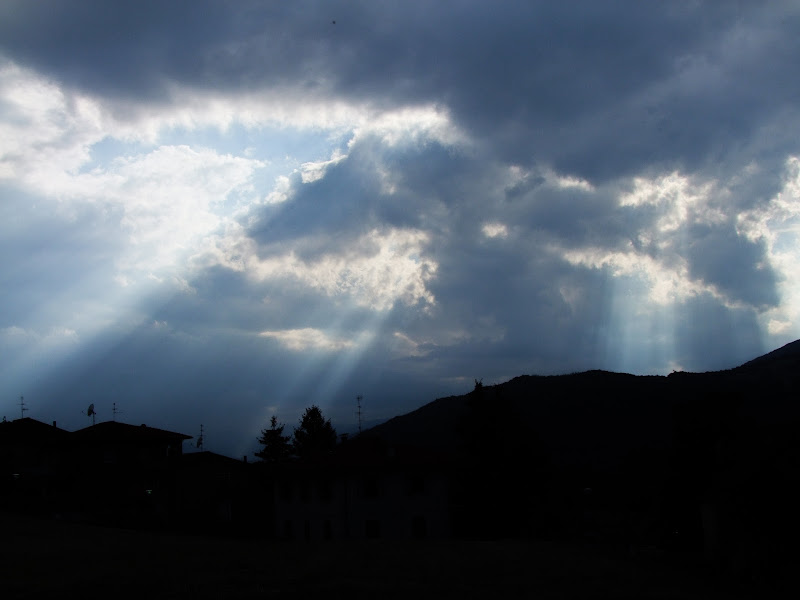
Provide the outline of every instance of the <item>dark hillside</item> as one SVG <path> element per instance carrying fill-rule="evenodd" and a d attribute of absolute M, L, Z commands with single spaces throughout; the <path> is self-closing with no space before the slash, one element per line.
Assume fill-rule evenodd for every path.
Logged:
<path fill-rule="evenodd" d="M 484 398 L 481 409 L 487 427 L 502 428 L 512 420 L 540 440 L 556 463 L 606 463 L 610 460 L 618 460 L 632 447 L 667 447 L 670 438 L 672 401 L 667 397 L 665 377 L 644 377 L 599 371 L 560 376 L 521 376 L 502 384 L 483 387 Z M 460 452 L 462 440 L 457 427 L 467 413 L 467 395 L 439 399 L 405 415 L 397 417 L 369 431 L 393 443 L 413 441 L 418 444 Z"/>
<path fill-rule="evenodd" d="M 773 370 L 777 370 L 787 366 L 797 365 L 797 362 L 800 357 L 800 340 L 796 340 L 781 347 L 767 354 L 747 362 L 740 366 L 735 370 L 741 370 L 756 369 L 763 367 Z"/>
<path fill-rule="evenodd" d="M 470 394 L 440 399 L 369 431 L 389 442 L 445 447 L 455 452 L 463 466 L 458 486 L 460 528 L 468 536 L 568 538 L 581 537 L 634 548 L 646 547 L 705 555 L 719 569 L 745 579 L 785 576 L 797 553 L 795 541 L 800 532 L 796 508 L 800 486 L 800 441 L 796 434 L 800 424 L 800 342 L 795 342 L 731 370 L 702 373 L 675 372 L 667 376 L 642 376 L 596 371 L 557 376 L 521 376 L 494 386 L 477 385 Z"/>
<path fill-rule="evenodd" d="M 676 414 L 685 412 L 685 406 L 700 406 L 710 399 L 757 422 L 770 423 L 796 419 L 800 414 L 798 395 L 800 388 L 800 340 L 731 370 L 703 373 L 675 372 L 668 376 L 639 376 L 601 371 L 594 371 L 558 376 L 520 376 L 501 384 L 483 387 L 484 400 L 481 409 L 487 426 L 502 427 L 512 419 L 538 437 L 557 463 L 589 462 L 597 466 L 614 464 L 631 452 L 642 449 L 666 450 L 672 446 Z M 408 414 L 396 417 L 368 431 L 391 442 L 406 442 L 458 451 L 462 442 L 457 428 L 466 413 L 468 394 L 435 400 Z"/>
<path fill-rule="evenodd" d="M 407 443 L 412 442 L 418 445 L 451 451 L 456 451 L 459 442 L 455 426 L 465 413 L 465 396 L 450 396 L 433 401 L 407 414 L 395 417 L 364 432 L 380 437 L 390 443 Z"/>

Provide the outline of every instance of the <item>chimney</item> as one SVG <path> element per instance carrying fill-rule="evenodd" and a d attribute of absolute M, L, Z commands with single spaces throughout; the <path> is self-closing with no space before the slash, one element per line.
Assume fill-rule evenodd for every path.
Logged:
<path fill-rule="evenodd" d="M 57 422 L 54 420 L 52 424 L 54 426 L 52 427 L 57 427 Z"/>
<path fill-rule="evenodd" d="M 247 455 L 244 455 L 243 458 L 243 462 L 246 463 L 248 462 L 248 458 Z"/>

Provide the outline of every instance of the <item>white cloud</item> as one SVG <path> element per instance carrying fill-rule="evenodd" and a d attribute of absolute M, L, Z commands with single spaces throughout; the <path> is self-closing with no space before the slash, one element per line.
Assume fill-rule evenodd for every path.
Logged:
<path fill-rule="evenodd" d="M 490 223 L 485 223 L 482 227 L 482 232 L 486 237 L 493 238 L 497 237 L 504 238 L 508 237 L 508 229 L 506 225 L 501 223 L 494 222 Z"/>
<path fill-rule="evenodd" d="M 309 162 L 303 163 L 300 170 L 302 183 L 311 183 L 319 180 L 323 178 L 327 170 L 330 166 L 338 163 L 347 158 L 339 149 L 335 149 L 333 154 L 330 160 L 325 161 Z"/>
<path fill-rule="evenodd" d="M 729 188 L 712 179 L 700 179 L 676 171 L 656 177 L 636 177 L 631 180 L 629 188 L 618 196 L 618 204 L 622 210 L 643 214 L 638 230 L 631 230 L 632 240 L 625 249 L 596 247 L 570 248 L 563 250 L 563 257 L 572 264 L 595 268 L 606 268 L 615 277 L 637 277 L 648 285 L 648 300 L 662 306 L 703 294 L 709 294 L 728 307 L 743 307 L 744 304 L 713 283 L 692 276 L 686 252 L 688 228 L 697 225 L 725 228 L 738 221 L 739 234 L 755 242 L 766 230 L 766 218 L 763 212 L 740 214 L 737 219 Z M 777 201 L 773 205 L 782 207 L 778 212 L 786 215 L 785 202 Z"/>
<path fill-rule="evenodd" d="M 511 189 L 515 187 L 522 189 L 532 189 L 540 185 L 547 185 L 562 190 L 576 189 L 586 192 L 593 192 L 597 189 L 587 180 L 574 176 L 563 174 L 548 166 L 538 166 L 533 169 L 527 169 L 519 165 L 511 165 L 507 170 L 505 177 L 507 177 L 506 189 Z"/>
<path fill-rule="evenodd" d="M 622 194 L 619 199 L 620 206 L 637 208 L 650 205 L 659 208 L 661 212 L 654 228 L 654 234 L 666 234 L 676 231 L 690 221 L 706 223 L 718 223 L 724 221 L 726 217 L 722 211 L 709 202 L 712 184 L 708 182 L 696 183 L 689 177 L 678 172 L 652 178 L 638 177 L 633 179 L 633 188 L 630 192 Z"/>
<path fill-rule="evenodd" d="M 265 204 L 279 204 L 285 202 L 290 198 L 292 189 L 290 177 L 283 175 L 276 177 L 275 185 L 272 191 L 267 196 L 265 200 Z"/>
<path fill-rule="evenodd" d="M 110 214 L 122 215 L 116 224 L 131 241 L 127 255 L 119 256 L 118 282 L 131 283 L 131 272 L 142 270 L 148 272 L 173 265 L 180 254 L 190 248 L 196 239 L 216 229 L 237 203 L 250 203 L 256 195 L 251 179 L 256 170 L 265 165 L 261 161 L 221 154 L 209 149 L 180 146 L 159 146 L 148 152 L 131 156 L 119 156 L 106 167 L 81 171 L 91 164 L 91 148 L 105 138 L 124 138 L 127 128 L 115 121 L 108 106 L 79 94 L 65 91 L 31 72 L 6 62 L 0 70 L 0 99 L 8 108 L 0 124 L 0 174 L 31 193 L 54 202 L 53 210 L 67 219 L 74 218 L 75 208 L 81 205 L 99 205 Z M 117 207 L 117 211 L 108 211 L 107 207 Z"/>
<path fill-rule="evenodd" d="M 460 146 L 470 144 L 467 136 L 453 124 L 449 114 L 444 108 L 434 105 L 424 105 L 412 107 L 404 107 L 393 110 L 371 114 L 359 123 L 349 144 L 350 148 L 367 136 L 376 136 L 385 146 L 392 147 L 401 144 L 421 144 L 434 141 L 446 146 Z"/>
<path fill-rule="evenodd" d="M 297 352 L 309 350 L 336 351 L 350 349 L 355 346 L 355 341 L 348 339 L 329 335 L 321 330 L 313 328 L 301 328 L 303 329 L 269 330 L 260 332 L 258 336 L 274 339 L 290 350 Z"/>
<path fill-rule="evenodd" d="M 639 211 L 654 207 L 655 215 L 634 232 L 636 244 L 630 243 L 628 249 L 594 247 L 558 248 L 552 249 L 571 264 L 597 269 L 605 268 L 615 277 L 638 277 L 648 285 L 648 301 L 662 306 L 703 294 L 709 294 L 728 307 L 743 307 L 743 303 L 731 297 L 716 285 L 691 276 L 685 252 L 686 231 L 691 225 L 724 226 L 734 222 L 739 235 L 754 243 L 765 243 L 768 265 L 779 274 L 779 287 L 782 299 L 780 306 L 761 312 L 760 317 L 766 330 L 771 333 L 787 330 L 800 316 L 800 273 L 797 269 L 800 257 L 800 159 L 791 156 L 787 161 L 784 186 L 774 198 L 747 211 L 735 214 L 731 199 L 731 188 L 713 180 L 701 180 L 676 172 L 652 178 L 642 177 L 633 178 L 631 189 L 619 195 L 619 206 L 626 210 Z M 757 166 L 751 165 L 741 177 L 745 178 L 758 172 Z"/>
<path fill-rule="evenodd" d="M 800 158 L 791 155 L 786 162 L 786 171 L 783 185 L 781 191 L 767 203 L 745 212 L 740 213 L 737 218 L 737 229 L 740 234 L 745 236 L 752 241 L 765 240 L 769 245 L 771 250 L 775 250 L 780 241 L 782 236 L 795 236 L 800 233 Z"/>
<path fill-rule="evenodd" d="M 780 191 L 767 202 L 748 211 L 739 214 L 736 221 L 738 233 L 755 242 L 763 242 L 766 247 L 767 259 L 774 270 L 780 274 L 778 285 L 781 301 L 780 305 L 772 309 L 763 315 L 767 331 L 771 334 L 779 335 L 793 331 L 797 335 L 800 324 L 800 244 L 800 157 L 792 156 L 786 160 L 784 183 Z"/>
<path fill-rule="evenodd" d="M 265 195 L 254 188 L 254 175 L 266 162 L 185 145 L 158 145 L 164 134 L 182 129 L 189 131 L 210 127 L 225 131 L 234 123 L 253 129 L 267 126 L 297 128 L 330 133 L 351 133 L 351 145 L 367 136 L 377 137 L 384 146 L 437 142 L 450 145 L 465 142 L 464 136 L 452 123 L 446 110 L 432 104 L 386 111 L 359 104 L 295 96 L 282 90 L 232 96 L 176 86 L 169 89 L 170 101 L 157 105 L 126 105 L 123 111 L 113 104 L 63 89 L 32 72 L 6 61 L 0 70 L 0 97 L 10 109 L 11 117 L 0 121 L 0 174 L 35 194 L 59 202 L 54 207 L 69 219 L 75 205 L 88 204 L 118 208 L 118 226 L 131 242 L 118 258 L 116 280 L 128 287 L 142 275 L 177 266 L 184 255 L 196 253 L 198 241 L 231 224 L 230 218 L 246 217 L 251 207 L 264 203 L 276 204 L 290 199 L 291 181 L 285 174 L 277 177 L 273 190 Z M 434 262 L 419 259 L 422 236 L 418 232 L 392 231 L 365 235 L 363 241 L 375 252 L 333 251 L 316 264 L 305 264 L 290 256 L 260 261 L 251 252 L 248 271 L 263 279 L 289 273 L 328 294 L 350 293 L 362 304 L 386 309 L 394 300 L 434 303 L 432 295 L 425 289 L 425 281 L 437 267 Z M 102 140 L 125 140 L 153 146 L 135 155 L 120 155 L 103 167 L 92 164 L 92 147 Z M 303 183 L 319 180 L 330 166 L 347 158 L 336 151 L 328 161 L 303 163 L 299 170 Z M 390 169 L 376 165 L 385 193 L 395 190 Z M 236 256 L 225 253 L 224 265 L 236 262 Z"/>
<path fill-rule="evenodd" d="M 554 251 L 571 264 L 595 269 L 608 268 L 614 277 L 626 276 L 642 277 L 649 287 L 649 300 L 660 305 L 683 301 L 704 292 L 719 296 L 714 287 L 689 279 L 686 261 L 680 261 L 674 265 L 668 265 L 648 255 L 632 251 L 625 252 L 594 248 L 581 249 L 557 250 Z"/>
<path fill-rule="evenodd" d="M 236 205 L 251 202 L 255 193 L 250 178 L 261 165 L 259 161 L 219 154 L 209 149 L 193 149 L 186 146 L 162 146 L 147 154 L 116 159 L 107 170 L 97 169 L 89 173 L 76 174 L 64 173 L 58 181 L 42 181 L 36 185 L 39 193 L 66 198 L 76 202 L 118 207 L 121 215 L 117 225 L 130 242 L 126 253 L 118 258 L 119 281 L 127 286 L 139 271 L 150 274 L 161 269 L 175 267 L 182 256 L 192 250 L 201 238 L 218 229 Z"/>
<path fill-rule="evenodd" d="M 3 117 L 0 121 L 0 178 L 11 179 L 33 186 L 53 178 L 60 179 L 62 173 L 75 171 L 89 160 L 89 147 L 105 138 L 103 116 L 97 103 L 86 97 L 78 94 L 67 94 L 53 83 L 9 62 L 0 63 L 0 102 L 4 106 Z"/>
<path fill-rule="evenodd" d="M 270 281 L 293 280 L 331 297 L 346 297 L 358 305 L 381 311 L 390 309 L 398 301 L 410 305 L 418 304 L 435 305 L 435 298 L 427 288 L 427 281 L 435 275 L 438 265 L 434 260 L 422 256 L 429 235 L 421 231 L 406 229 L 373 230 L 341 246 L 333 238 L 331 250 L 315 260 L 302 260 L 290 249 L 279 254 L 262 258 L 254 241 L 246 236 L 243 229 L 232 226 L 226 235 L 215 238 L 205 252 L 194 258 L 199 266 L 208 266 L 216 264 L 245 273 L 254 280 L 264 282 Z"/>
<path fill-rule="evenodd" d="M 792 325 L 791 321 L 784 321 L 772 318 L 768 320 L 767 328 L 768 332 L 772 335 L 778 335 L 786 333 L 791 329 Z"/>
<path fill-rule="evenodd" d="M 576 188 L 585 191 L 594 191 L 595 189 L 591 183 L 583 179 L 570 176 L 555 175 L 554 180 L 557 187 L 564 189 Z"/>

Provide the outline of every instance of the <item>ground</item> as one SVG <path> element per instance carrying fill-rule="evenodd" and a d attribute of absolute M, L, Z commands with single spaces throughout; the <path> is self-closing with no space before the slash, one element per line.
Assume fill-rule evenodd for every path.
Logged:
<path fill-rule="evenodd" d="M 632 559 L 621 552 L 577 543 L 448 541 L 293 544 L 114 529 L 0 513 L 0 595 L 3 599 L 59 597 L 104 598 L 291 598 L 300 597 L 349 598 L 483 598 L 487 597 L 584 598 L 722 598 L 750 596 L 749 591 L 737 586 L 723 587 L 705 569 L 658 557 Z"/>

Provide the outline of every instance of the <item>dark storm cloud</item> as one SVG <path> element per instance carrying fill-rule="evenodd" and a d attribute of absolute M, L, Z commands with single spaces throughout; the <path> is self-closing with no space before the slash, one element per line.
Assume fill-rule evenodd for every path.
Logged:
<path fill-rule="evenodd" d="M 389 196 L 372 189 L 362 195 L 360 187 L 340 186 L 341 181 L 351 181 L 352 169 L 358 169 L 358 148 L 345 160 L 330 168 L 327 176 L 312 184 L 300 185 L 294 200 L 271 218 L 270 227 L 276 236 L 286 229 L 309 227 L 311 231 L 324 231 L 323 223 L 332 224 L 327 235 L 315 238 L 318 253 L 351 243 L 361 230 L 376 223 L 417 226 L 432 234 L 424 252 L 439 265 L 436 276 L 427 284 L 437 301 L 434 311 L 437 330 L 454 332 L 456 342 L 447 339 L 448 333 L 432 339 L 429 319 L 397 303 L 383 325 L 389 334 L 394 326 L 416 340 L 428 366 L 436 364 L 446 372 L 458 374 L 475 370 L 475 361 L 484 363 L 487 376 L 533 369 L 555 371 L 567 355 L 572 369 L 590 365 L 596 356 L 594 344 L 585 339 L 591 323 L 602 317 L 602 304 L 593 300 L 569 307 L 559 291 L 560 285 L 582 288 L 597 288 L 599 273 L 569 267 L 546 246 L 555 238 L 575 248 L 600 237 L 609 218 L 609 201 L 578 190 L 549 189 L 538 199 L 526 199 L 527 204 L 509 207 L 502 188 L 487 180 L 479 159 L 446 151 L 434 144 L 416 152 L 386 152 L 380 155 L 398 182 L 398 190 Z M 484 223 L 501 217 L 510 223 L 513 239 L 488 239 L 482 230 Z M 560 349 L 550 363 L 531 364 L 530 356 L 550 352 L 554 347 Z M 603 242 L 610 247 L 616 245 L 624 230 L 618 226 Z M 271 248 L 270 234 L 259 227 L 255 233 L 265 249 Z M 395 222 L 384 216 L 396 207 L 410 216 Z M 331 198 L 337 198 L 336 219 L 317 203 L 331 204 Z M 286 215 L 292 215 L 293 226 L 286 227 Z"/>
<path fill-rule="evenodd" d="M 324 178 L 303 185 L 299 173 L 292 178 L 292 202 L 264 209 L 261 221 L 250 231 L 256 239 L 266 242 L 329 231 L 358 233 L 369 227 L 432 227 L 437 205 L 469 204 L 468 191 L 474 192 L 476 161 L 464 154 L 433 141 L 420 148 L 410 144 L 390 149 L 372 135 L 358 141 L 348 152 L 347 159 L 327 167 Z M 380 170 L 386 171 L 391 180 L 392 193 L 385 190 L 380 178 Z"/>
<path fill-rule="evenodd" d="M 265 250 L 278 251 L 287 240 L 307 259 L 355 242 L 360 232 L 378 224 L 417 227 L 431 234 L 425 253 L 438 264 L 437 275 L 427 284 L 437 301 L 436 317 L 439 328 L 475 333 L 475 341 L 463 340 L 458 348 L 431 345 L 431 361 L 442 352 L 453 366 L 468 356 L 509 366 L 509 356 L 559 356 L 552 364 L 575 364 L 574 369 L 596 365 L 603 345 L 596 324 L 607 318 L 609 300 L 602 291 L 609 273 L 567 264 L 552 245 L 566 251 L 593 248 L 600 252 L 631 252 L 674 266 L 685 259 L 691 279 L 716 288 L 730 300 L 761 309 L 777 305 L 777 276 L 767 263 L 764 243 L 755 243 L 737 235 L 729 220 L 722 223 L 705 223 L 701 213 L 695 226 L 690 219 L 679 231 L 659 232 L 659 222 L 675 209 L 673 205 L 620 207 L 618 188 L 591 189 L 578 182 L 561 184 L 552 172 L 542 176 L 535 168 L 511 185 L 498 184 L 501 168 L 490 155 L 461 154 L 432 143 L 424 148 L 386 149 L 367 141 L 356 143 L 347 158 L 329 167 L 325 177 L 308 185 L 295 180 L 293 200 L 276 208 L 268 207 L 268 225 L 255 227 L 253 234 Z M 397 187 L 394 194 L 383 194 L 371 166 L 378 162 L 391 172 Z M 483 224 L 494 221 L 507 224 L 508 236 L 490 240 L 482 231 Z M 404 321 L 402 330 L 424 339 L 425 320 Z M 492 322 L 484 338 L 476 331 L 482 318 Z M 643 231 L 654 237 L 645 245 L 637 236 Z"/>
<path fill-rule="evenodd" d="M 779 300 L 776 288 L 777 276 L 767 262 L 764 244 L 753 243 L 737 235 L 733 228 L 723 228 L 695 227 L 690 233 L 691 243 L 687 253 L 689 260 L 691 275 L 715 285 L 730 297 L 757 308 L 764 308 L 777 305 Z"/>
<path fill-rule="evenodd" d="M 655 165 L 686 168 L 727 153 L 730 147 L 780 111 L 793 108 L 800 89 L 794 70 L 800 49 L 800 12 L 790 2 L 771 5 L 673 2 L 653 3 L 627 2 L 508 3 L 500 10 L 484 2 L 375 4 L 327 3 L 230 3 L 206 2 L 140 2 L 119 6 L 105 2 L 7 2 L 0 35 L 4 52 L 63 81 L 104 95 L 134 98 L 161 95 L 169 81 L 205 89 L 228 90 L 290 87 L 309 96 L 341 97 L 385 106 L 436 101 L 452 109 L 456 122 L 476 137 L 484 139 L 503 160 L 526 163 L 543 158 L 561 170 L 598 180 Z"/>
<path fill-rule="evenodd" d="M 264 209 L 257 224 L 250 227 L 251 237 L 266 245 L 275 244 L 307 236 L 321 235 L 334 231 L 338 235 L 359 233 L 372 219 L 371 206 L 380 202 L 379 186 L 372 173 L 366 176 L 356 161 L 351 161 L 346 165 L 328 167 L 325 179 L 306 184 L 302 184 L 299 173 L 293 177 L 293 201 Z M 309 247 L 300 249 L 305 259 L 313 256 L 320 248 Z M 314 239 L 307 239 L 305 244 L 316 245 Z"/>
<path fill-rule="evenodd" d="M 217 2 L 158 2 L 116 3 L 89 0 L 72 3 L 55 1 L 38 3 L 6 2 L 2 9 L 2 49 L 19 61 L 45 73 L 66 84 L 109 96 L 149 97 L 161 95 L 166 78 L 201 81 L 203 77 L 204 48 L 221 43 L 232 34 L 236 15 Z"/>
<path fill-rule="evenodd" d="M 540 175 L 532 176 L 530 175 L 525 177 L 520 181 L 510 186 L 505 189 L 506 198 L 509 200 L 514 200 L 525 195 L 532 190 L 541 185 L 545 182 L 545 178 Z"/>

